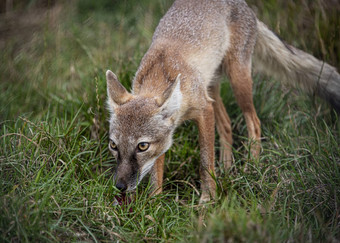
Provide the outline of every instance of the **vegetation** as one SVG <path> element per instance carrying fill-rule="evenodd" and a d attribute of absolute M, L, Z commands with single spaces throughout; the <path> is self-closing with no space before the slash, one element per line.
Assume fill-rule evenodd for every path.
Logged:
<path fill-rule="evenodd" d="M 262 123 L 263 137 L 263 150 L 259 161 L 250 159 L 245 141 L 246 125 L 227 81 L 223 83 L 222 94 L 233 124 L 235 161 L 231 169 L 224 172 L 217 160 L 218 175 L 216 181 L 218 188 L 218 198 L 205 207 L 198 206 L 200 183 L 198 173 L 199 152 L 196 127 L 188 121 L 176 131 L 174 144 L 166 156 L 164 193 L 150 199 L 148 178 L 139 187 L 130 204 L 114 206 L 114 198 L 118 193 L 113 184 L 113 170 L 115 163 L 107 148 L 108 115 L 105 108 L 106 90 L 105 71 L 111 68 L 128 88 L 141 59 L 148 47 L 155 27 L 172 2 L 164 0 L 140 1 L 83 0 L 78 2 L 68 1 L 50 1 L 48 5 L 40 1 L 18 1 L 13 10 L 0 16 L 0 91 L 0 242 L 43 242 L 56 241 L 117 242 L 162 241 L 217 242 L 337 242 L 340 236 L 340 125 L 338 116 L 322 100 L 282 86 L 275 80 L 254 73 L 254 102 Z M 309 52 L 339 68 L 340 64 L 340 35 L 339 2 L 330 0 L 270 1 L 248 0 L 249 4 L 261 19 L 289 43 Z"/>

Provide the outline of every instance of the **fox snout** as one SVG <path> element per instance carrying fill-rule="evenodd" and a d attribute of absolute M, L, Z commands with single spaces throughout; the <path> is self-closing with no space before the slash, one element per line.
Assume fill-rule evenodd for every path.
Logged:
<path fill-rule="evenodd" d="M 123 181 L 121 181 L 116 184 L 116 188 L 122 192 L 125 192 L 127 188 L 127 184 Z"/>
<path fill-rule="evenodd" d="M 115 175 L 115 184 L 116 188 L 122 192 L 133 191 L 146 174 L 148 174 L 152 168 L 155 162 L 155 159 L 153 159 L 140 166 L 139 167 L 138 163 L 122 163 L 117 167 Z"/>
<path fill-rule="evenodd" d="M 132 176 L 127 175 L 126 179 L 125 176 L 120 176 L 118 175 L 120 174 L 116 173 L 115 183 L 115 187 L 122 193 L 134 190 L 136 186 L 136 179 L 132 178 L 134 177 Z"/>
<path fill-rule="evenodd" d="M 114 178 L 116 187 L 119 191 L 124 192 L 131 191 L 135 189 L 137 182 L 138 167 L 136 163 L 131 163 L 130 161 L 128 162 L 122 162 L 118 163 L 118 165 L 116 169 Z"/>

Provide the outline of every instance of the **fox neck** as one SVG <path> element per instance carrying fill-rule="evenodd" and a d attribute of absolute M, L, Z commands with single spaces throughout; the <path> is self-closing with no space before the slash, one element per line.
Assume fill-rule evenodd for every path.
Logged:
<path fill-rule="evenodd" d="M 137 71 L 135 78 L 133 82 L 133 93 L 138 95 L 149 96 L 153 97 L 154 96 L 165 91 L 181 72 L 183 68 L 183 63 L 181 55 L 175 50 L 165 43 L 162 44 L 152 45 L 141 61 L 140 67 Z"/>
<path fill-rule="evenodd" d="M 182 96 L 181 108 L 175 115 L 174 119 L 177 126 L 185 120 L 194 120 L 202 107 L 208 102 L 212 102 L 212 100 L 207 92 L 206 83 L 202 74 L 197 68 L 191 65 L 186 58 L 189 54 L 185 45 L 185 43 L 175 43 L 157 39 L 154 42 L 143 58 L 133 81 L 133 94 L 139 96 L 151 98 L 155 97 L 164 92 L 174 81 L 180 73 L 180 87 L 183 98 Z"/>
<path fill-rule="evenodd" d="M 142 60 L 133 82 L 133 88 L 132 93 L 137 96 L 141 96 L 149 98 L 157 97 L 160 94 L 164 93 L 169 87 L 175 81 L 179 74 L 181 75 L 181 80 L 185 78 L 187 72 L 181 55 L 168 46 L 158 46 L 156 47 L 152 46 L 149 50 L 145 55 Z M 174 119 L 175 119 L 177 124 L 181 119 L 182 114 L 183 108 L 182 110 L 183 103 L 179 112 L 176 112 Z M 181 82 L 181 90 L 183 86 L 183 82 Z"/>

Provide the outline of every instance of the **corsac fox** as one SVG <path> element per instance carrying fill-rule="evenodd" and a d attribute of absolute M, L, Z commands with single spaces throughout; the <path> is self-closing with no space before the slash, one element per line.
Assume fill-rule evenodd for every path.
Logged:
<path fill-rule="evenodd" d="M 261 133 L 260 122 L 253 105 L 251 72 L 252 66 L 265 73 L 294 86 L 298 86 L 310 93 L 314 92 L 331 103 L 336 111 L 340 112 L 340 76 L 335 68 L 294 47 L 284 43 L 260 21 L 256 17 L 244 0 L 176 0 L 163 18 L 156 29 L 149 49 L 143 58 L 135 76 L 131 94 L 122 86 L 114 73 L 109 70 L 106 73 L 108 98 L 107 102 L 110 113 L 109 147 L 117 161 L 117 167 L 115 175 L 116 187 L 123 192 L 134 190 L 143 177 L 151 171 L 151 179 L 155 194 L 162 192 L 164 153 L 170 148 L 174 131 L 184 120 L 192 120 L 196 122 L 199 130 L 201 192 L 200 203 L 208 201 L 215 196 L 214 165 L 215 122 L 220 137 L 221 151 L 220 159 L 226 168 L 230 167 L 232 160 L 232 133 L 230 120 L 221 99 L 219 79 L 223 72 L 227 74 L 237 101 L 243 113 L 247 127 L 249 139 L 254 143 L 251 148 L 252 156 L 258 157 L 260 150 L 260 141 Z"/>

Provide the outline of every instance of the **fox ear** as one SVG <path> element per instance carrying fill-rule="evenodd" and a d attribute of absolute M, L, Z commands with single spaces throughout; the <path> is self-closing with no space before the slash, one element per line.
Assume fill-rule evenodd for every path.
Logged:
<path fill-rule="evenodd" d="M 161 114 L 162 112 L 165 117 L 171 116 L 175 111 L 179 110 L 182 103 L 182 93 L 180 89 L 180 75 L 182 74 L 179 74 L 174 82 L 166 89 L 162 95 L 156 98 L 156 101 L 159 107 L 161 107 Z"/>
<path fill-rule="evenodd" d="M 119 81 L 117 77 L 112 71 L 108 70 L 107 71 L 106 73 L 107 87 L 108 101 L 109 109 L 113 109 L 120 105 L 124 104 L 132 98 L 132 94 L 129 93 Z"/>

